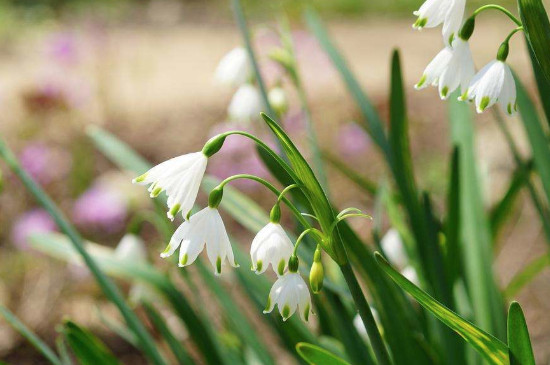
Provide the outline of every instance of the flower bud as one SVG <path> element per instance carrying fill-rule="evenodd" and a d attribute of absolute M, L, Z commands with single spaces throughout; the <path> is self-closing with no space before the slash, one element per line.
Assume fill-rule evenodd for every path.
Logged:
<path fill-rule="evenodd" d="M 220 134 L 213 137 L 205 143 L 204 148 L 203 146 L 202 152 L 206 157 L 210 157 L 219 151 L 223 145 L 224 142 L 226 137 L 225 135 Z"/>
<path fill-rule="evenodd" d="M 311 269 L 309 277 L 310 287 L 314 294 L 318 294 L 322 290 L 324 277 L 324 269 L 323 265 L 321 261 L 321 249 L 317 248 L 314 255 L 314 260 Z"/>
<path fill-rule="evenodd" d="M 273 223 L 280 223 L 281 213 L 280 205 L 278 203 L 274 205 L 270 213 L 270 222 Z"/>
<path fill-rule="evenodd" d="M 288 70 L 292 68 L 293 68 L 293 59 L 291 54 L 286 49 L 277 47 L 270 52 L 269 53 L 269 58 L 281 65 L 284 69 Z"/>
<path fill-rule="evenodd" d="M 223 197 L 223 187 L 218 186 L 212 190 L 209 196 L 209 207 L 213 208 L 217 208 L 219 205 Z"/>
<path fill-rule="evenodd" d="M 502 43 L 498 50 L 497 54 L 496 59 L 500 61 L 505 62 L 508 56 L 509 52 L 509 46 L 508 42 L 503 42 L 505 43 Z"/>
<path fill-rule="evenodd" d="M 278 115 L 283 115 L 288 109 L 288 102 L 285 91 L 280 87 L 275 87 L 269 91 L 268 95 L 268 99 L 270 104 L 274 110 Z"/>
<path fill-rule="evenodd" d="M 473 16 L 466 20 L 459 32 L 459 37 L 464 40 L 467 41 L 471 36 L 472 35 L 475 28 L 475 17 Z"/>
<path fill-rule="evenodd" d="M 290 272 L 292 273 L 296 273 L 298 270 L 299 264 L 299 260 L 297 256 L 293 254 L 290 258 L 289 260 L 288 267 Z"/>

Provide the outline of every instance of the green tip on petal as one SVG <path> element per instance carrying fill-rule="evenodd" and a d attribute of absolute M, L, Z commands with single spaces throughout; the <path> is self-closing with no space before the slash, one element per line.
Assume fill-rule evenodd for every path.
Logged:
<path fill-rule="evenodd" d="M 282 314 L 283 318 L 283 321 L 285 321 L 289 318 L 290 314 L 290 307 L 287 305 L 286 304 L 283 308 Z"/>
<path fill-rule="evenodd" d="M 133 183 L 138 183 L 142 182 L 146 179 L 147 175 L 147 173 L 143 174 L 137 177 L 132 180 Z"/>
<path fill-rule="evenodd" d="M 155 197 L 156 197 L 162 192 L 162 188 L 161 187 L 157 187 L 151 192 L 150 196 L 154 198 Z"/>
<path fill-rule="evenodd" d="M 179 266 L 185 266 L 188 260 L 188 254 L 184 254 L 179 263 Z"/>
<path fill-rule="evenodd" d="M 270 296 L 268 296 L 266 306 L 263 312 L 265 313 L 269 313 L 270 312 L 271 304 L 271 300 Z"/>
<path fill-rule="evenodd" d="M 484 111 L 488 106 L 490 102 L 490 98 L 487 96 L 486 96 L 482 98 L 480 103 L 479 108 L 480 111 Z"/>
<path fill-rule="evenodd" d="M 277 272 L 281 277 L 284 273 L 285 266 L 286 264 L 286 259 L 285 261 L 284 259 L 280 261 L 277 268 Z"/>
<path fill-rule="evenodd" d="M 309 318 L 310 310 L 310 306 L 311 305 L 307 304 L 305 310 L 304 308 L 304 313 L 303 313 L 305 321 L 308 322 Z"/>
<path fill-rule="evenodd" d="M 418 18 L 414 24 L 413 25 L 414 28 L 416 28 L 420 29 L 424 27 L 427 23 L 428 19 L 426 18 Z"/>
<path fill-rule="evenodd" d="M 513 111 L 512 108 L 512 104 L 510 103 L 508 103 L 507 108 L 507 112 L 510 116 L 511 115 Z"/>
<path fill-rule="evenodd" d="M 168 254 L 170 250 L 170 246 L 169 244 L 161 254 L 161 257 L 167 257 Z"/>
<path fill-rule="evenodd" d="M 417 87 L 417 89 L 422 87 L 425 84 L 427 77 L 424 73 L 419 81 L 415 86 L 416 89 Z"/>
<path fill-rule="evenodd" d="M 221 273 L 222 262 L 221 257 L 218 257 L 216 261 L 216 271 L 219 276 Z"/>
<path fill-rule="evenodd" d="M 254 270 L 258 273 L 262 270 L 263 264 L 262 260 L 258 260 L 256 264 L 256 269 Z"/>
<path fill-rule="evenodd" d="M 441 92 L 441 96 L 442 98 L 446 98 L 448 94 L 449 90 L 450 89 L 446 86 L 442 88 Z"/>
<path fill-rule="evenodd" d="M 170 209 L 169 213 L 171 216 L 175 216 L 178 212 L 179 211 L 181 206 L 179 205 L 181 204 L 176 204 Z"/>
<path fill-rule="evenodd" d="M 459 96 L 458 100 L 460 101 L 464 101 L 468 100 L 468 91 L 466 91 L 461 95 Z"/>

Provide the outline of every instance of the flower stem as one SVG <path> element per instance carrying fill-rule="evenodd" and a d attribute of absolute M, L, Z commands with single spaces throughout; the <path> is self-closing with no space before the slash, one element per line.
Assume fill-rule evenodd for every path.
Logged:
<path fill-rule="evenodd" d="M 303 231 L 298 237 L 294 246 L 293 255 L 297 255 L 297 250 L 304 237 L 308 234 L 313 233 L 317 238 L 317 239 L 322 241 L 324 238 L 324 236 L 322 232 L 315 228 L 311 227 Z M 318 243 L 317 248 L 319 245 Z"/>
<path fill-rule="evenodd" d="M 524 30 L 523 26 L 519 26 L 510 32 L 509 34 L 505 39 L 503 43 L 508 43 L 512 36 L 518 32 Z"/>
<path fill-rule="evenodd" d="M 291 184 L 282 190 L 278 197 L 277 202 L 278 203 L 283 199 L 285 194 L 289 191 L 295 188 L 300 188 L 300 185 L 296 184 Z"/>
<path fill-rule="evenodd" d="M 521 21 L 514 16 L 509 10 L 499 5 L 493 4 L 490 4 L 482 6 L 474 11 L 473 15 L 474 17 L 478 15 L 480 13 L 486 10 L 491 9 L 498 10 L 505 14 L 506 15 L 515 23 L 519 26 L 523 26 L 522 25 Z"/>
<path fill-rule="evenodd" d="M 5 161 L 9 167 L 21 180 L 23 184 L 52 217 L 55 221 L 57 225 L 68 237 L 76 250 L 82 257 L 87 266 L 106 296 L 117 306 L 129 327 L 137 337 L 141 345 L 144 353 L 146 353 L 151 362 L 155 364 L 166 364 L 157 349 L 154 341 L 145 328 L 143 324 L 127 305 L 122 295 L 114 284 L 101 270 L 95 261 L 86 250 L 82 239 L 77 231 L 68 221 L 63 214 L 55 204 L 49 197 L 22 168 L 16 158 L 6 145 L 2 139 L 0 139 L 0 155 Z"/>
<path fill-rule="evenodd" d="M 351 293 L 357 309 L 365 327 L 368 335 L 375 355 L 380 365 L 390 365 L 391 361 L 388 353 L 379 331 L 373 315 L 351 266 L 348 262 L 339 266 Z"/>

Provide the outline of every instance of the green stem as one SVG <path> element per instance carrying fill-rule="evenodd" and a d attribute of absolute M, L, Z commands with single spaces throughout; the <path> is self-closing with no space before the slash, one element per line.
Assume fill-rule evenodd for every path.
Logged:
<path fill-rule="evenodd" d="M 254 175 L 246 174 L 240 174 L 238 175 L 234 175 L 223 180 L 218 186 L 218 188 L 222 188 L 229 183 L 236 180 L 242 179 L 246 179 L 258 182 L 266 187 L 276 195 L 279 199 L 282 193 L 270 183 L 264 179 Z M 288 199 L 283 196 L 281 199 L 289 208 L 302 225 L 307 228 L 310 228 L 310 225 L 293 203 Z"/>
<path fill-rule="evenodd" d="M 390 365 L 391 363 L 389 355 L 385 346 L 370 308 L 366 300 L 351 266 L 349 262 L 339 266 L 351 293 L 357 309 L 365 327 L 375 355 L 380 365 Z"/>
<path fill-rule="evenodd" d="M 83 241 L 76 229 L 70 224 L 63 214 L 55 204 L 49 197 L 33 180 L 21 167 L 16 158 L 6 145 L 2 139 L 0 139 L 0 155 L 6 162 L 10 168 L 21 180 L 25 186 L 32 194 L 36 199 L 54 219 L 57 225 L 68 237 L 76 250 L 81 256 L 106 296 L 115 304 L 126 321 L 139 340 L 144 352 L 154 364 L 166 364 L 155 346 L 155 342 L 138 318 L 132 311 L 125 302 L 123 297 L 111 280 L 106 277 L 92 257 L 88 253 L 85 248 Z"/>
<path fill-rule="evenodd" d="M 523 26 L 519 26 L 510 32 L 508 36 L 507 36 L 503 42 L 504 43 L 508 43 L 512 36 L 518 32 L 524 30 Z"/>
<path fill-rule="evenodd" d="M 278 197 L 277 202 L 278 204 L 283 199 L 287 192 L 293 189 L 297 188 L 301 188 L 301 186 L 297 184 L 291 184 L 282 190 Z"/>
<path fill-rule="evenodd" d="M 318 240 L 322 241 L 324 239 L 324 235 L 322 232 L 315 228 L 308 228 L 301 233 L 297 239 L 295 244 L 294 246 L 293 255 L 297 255 L 297 250 L 300 244 L 306 235 L 311 233 L 315 235 L 316 236 Z M 319 244 L 316 246 L 319 247 Z"/>
<path fill-rule="evenodd" d="M 491 9 L 498 10 L 505 14 L 506 15 L 515 23 L 519 26 L 523 26 L 522 25 L 521 21 L 514 16 L 509 10 L 499 5 L 493 4 L 489 4 L 487 5 L 481 6 L 481 7 L 474 11 L 473 16 L 475 17 L 480 13 L 486 10 Z"/>

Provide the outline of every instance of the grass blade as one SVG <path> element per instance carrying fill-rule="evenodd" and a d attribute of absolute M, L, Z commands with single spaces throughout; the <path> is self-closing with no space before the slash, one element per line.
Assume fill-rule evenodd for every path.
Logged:
<path fill-rule="evenodd" d="M 69 346 L 81 365 L 95 365 L 99 364 L 106 365 L 120 365 L 120 363 L 117 359 L 104 343 L 88 330 L 81 327 L 69 320 L 66 320 L 63 325 L 62 331 Z"/>
<path fill-rule="evenodd" d="M 550 81 L 550 22 L 542 1 L 543 0 L 518 0 L 519 13 L 523 24 L 524 32 L 530 48 L 539 64 L 542 72 L 549 83 Z"/>
<path fill-rule="evenodd" d="M 305 361 L 312 365 L 350 365 L 348 362 L 340 358 L 326 350 L 320 347 L 307 343 L 302 342 L 296 345 L 296 350 Z"/>
<path fill-rule="evenodd" d="M 508 298 L 512 298 L 516 296 L 522 288 L 528 284 L 539 274 L 548 267 L 550 266 L 550 255 L 546 254 L 542 256 L 537 258 L 532 261 L 518 273 L 514 276 L 504 291 L 505 296 Z"/>
<path fill-rule="evenodd" d="M 0 305 L 0 315 L 18 332 L 26 339 L 51 363 L 55 365 L 62 365 L 60 360 L 50 347 L 49 347 L 39 338 L 27 327 L 12 313 L 8 309 L 2 305 Z"/>
<path fill-rule="evenodd" d="M 518 302 L 513 301 L 510 305 L 508 315 L 508 344 L 510 351 L 510 365 L 536 365 L 525 318 L 521 307 Z"/>
<path fill-rule="evenodd" d="M 508 347 L 502 342 L 493 336 L 460 317 L 413 284 L 391 266 L 379 253 L 375 253 L 376 260 L 381 268 L 404 290 L 414 298 L 425 308 L 441 321 L 456 332 L 475 348 L 490 364 L 497 365 L 508 365 Z"/>

